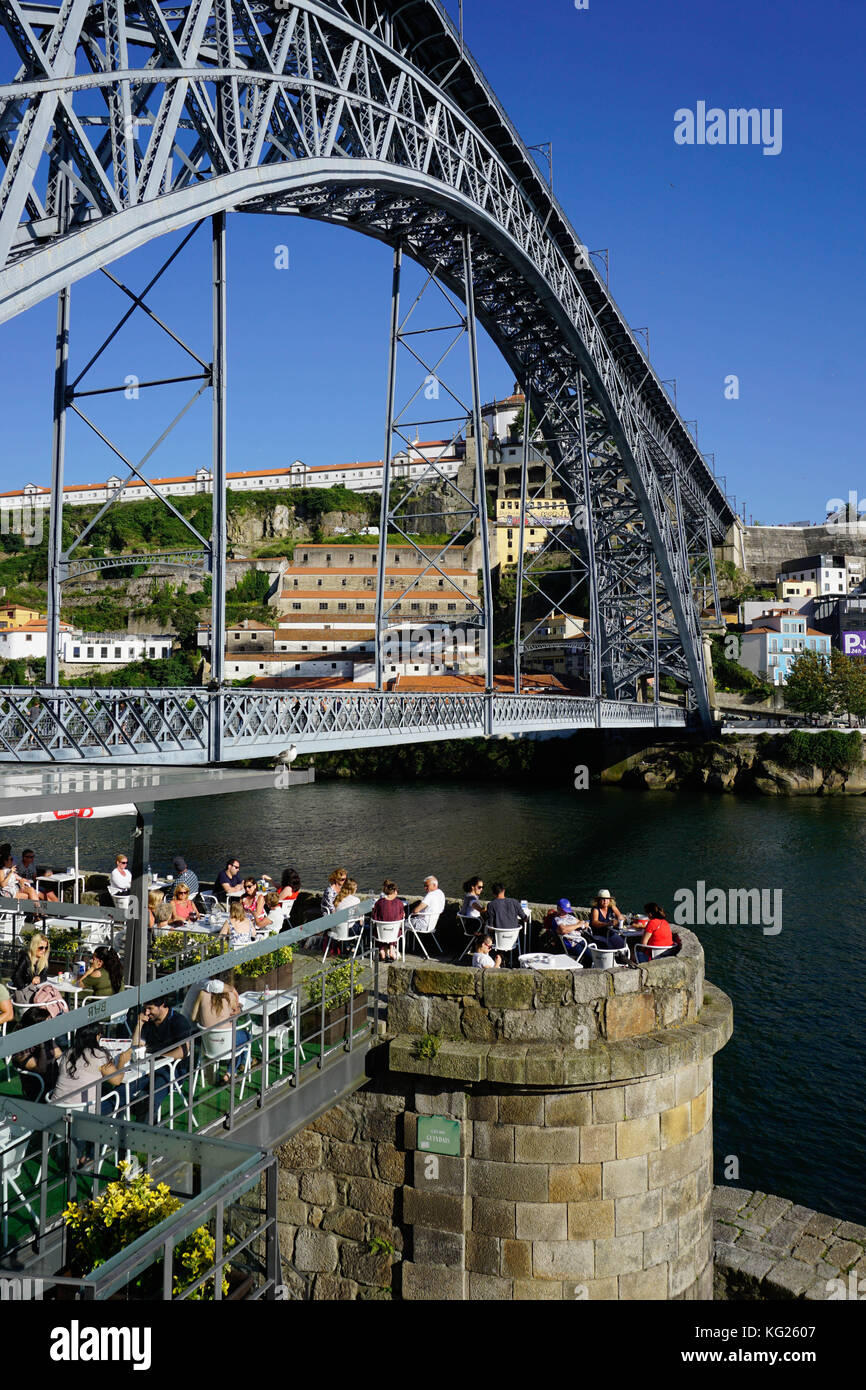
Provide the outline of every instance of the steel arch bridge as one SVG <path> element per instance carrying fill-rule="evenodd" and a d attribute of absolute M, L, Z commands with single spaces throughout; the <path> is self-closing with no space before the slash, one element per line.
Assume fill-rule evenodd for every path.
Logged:
<path fill-rule="evenodd" d="M 687 690 L 690 709 L 706 723 L 710 710 L 694 575 L 712 571 L 712 553 L 734 518 L 729 502 L 572 227 L 443 8 L 434 0 L 205 0 L 68 0 L 52 5 L 0 0 L 0 13 L 18 70 L 0 89 L 0 322 L 58 295 L 49 571 L 49 658 L 45 690 L 6 692 L 0 712 L 0 760 L 229 760 L 296 746 L 333 746 L 549 728 L 684 722 L 686 714 L 638 702 L 641 681 L 670 674 Z M 533 557 L 520 554 L 513 696 L 494 696 L 489 544 L 484 509 L 484 457 L 478 447 L 475 495 L 465 499 L 471 524 L 482 539 L 486 694 L 450 699 L 370 693 L 335 698 L 224 690 L 217 642 L 213 643 L 214 690 L 71 692 L 58 688 L 59 582 L 82 566 L 61 549 L 65 414 L 77 405 L 67 376 L 71 285 L 155 238 L 212 220 L 214 352 L 190 378 L 213 395 L 213 533 L 195 539 L 213 576 L 212 632 L 224 629 L 226 422 L 225 218 L 228 211 L 293 214 L 344 225 L 388 244 L 394 250 L 394 283 L 377 617 L 381 650 L 386 536 L 401 526 L 390 492 L 401 265 L 405 254 L 464 305 L 472 399 L 463 421 L 482 439 L 475 325 L 481 322 L 523 387 L 572 520 L 565 549 L 570 586 L 586 594 L 590 632 L 589 700 L 521 695 L 520 652 L 532 649 L 534 632 L 520 634 L 521 594 L 538 588 Z M 530 514 L 531 429 L 526 427 L 522 476 L 524 515 Z M 145 301 L 120 285 L 136 307 Z"/>

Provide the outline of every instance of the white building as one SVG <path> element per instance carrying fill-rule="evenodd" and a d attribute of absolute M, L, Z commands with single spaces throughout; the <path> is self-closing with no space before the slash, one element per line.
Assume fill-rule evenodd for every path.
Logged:
<path fill-rule="evenodd" d="M 95 634 L 81 633 L 68 629 L 61 633 L 61 661 L 68 665 L 92 665 L 117 666 L 147 659 L 170 658 L 175 637 L 171 634 L 99 633 Z M 47 649 L 47 642 L 43 636 L 44 645 Z"/>
<path fill-rule="evenodd" d="M 793 582 L 814 583 L 818 595 L 844 595 L 863 582 L 866 563 L 862 557 L 839 554 L 818 554 L 804 557 L 783 563 L 776 582 L 787 590 Z M 791 594 L 780 588 L 779 592 L 787 598 Z"/>

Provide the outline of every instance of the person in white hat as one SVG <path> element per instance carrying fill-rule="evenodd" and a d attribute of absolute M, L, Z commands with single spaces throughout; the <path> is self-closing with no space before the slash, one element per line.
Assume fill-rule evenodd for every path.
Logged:
<path fill-rule="evenodd" d="M 623 920 L 623 915 L 619 910 L 609 890 L 601 889 L 594 900 L 590 920 L 590 930 L 592 938 L 598 945 L 619 949 L 625 945 L 625 939 L 616 928 Z"/>
<path fill-rule="evenodd" d="M 214 1041 L 218 1039 L 226 1051 L 230 1051 L 232 1040 L 231 1019 L 242 1012 L 237 992 L 229 979 L 214 978 L 207 981 L 197 998 L 190 1018 L 204 1030 L 214 1030 L 211 1037 Z M 249 1034 L 246 1030 L 237 1028 L 234 1035 L 236 1047 L 236 1070 L 240 1070 L 243 1064 L 243 1057 L 238 1055 L 249 1040 Z M 220 1078 L 224 1083 L 229 1080 L 229 1072 L 224 1072 Z"/>

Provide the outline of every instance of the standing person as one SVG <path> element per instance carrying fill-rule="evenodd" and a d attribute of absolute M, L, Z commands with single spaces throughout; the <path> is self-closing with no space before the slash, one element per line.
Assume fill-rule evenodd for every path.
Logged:
<path fill-rule="evenodd" d="M 132 883 L 132 876 L 128 868 L 128 858 L 126 854 L 121 853 L 116 856 L 115 865 L 109 876 L 109 890 L 115 896 L 126 896 L 131 893 Z"/>
<path fill-rule="evenodd" d="M 501 954 L 491 955 L 491 949 L 493 945 L 493 937 L 486 933 L 477 941 L 477 948 L 471 959 L 472 966 L 476 968 L 501 968 Z"/>
<path fill-rule="evenodd" d="M 57 1080 L 58 1067 L 61 1051 L 53 1039 L 34 1045 L 18 1053 L 13 1054 L 13 1063 L 19 1071 L 24 1098 L 35 1103 L 41 1101 L 53 1090 Z M 46 1021 L 52 1016 L 47 1009 L 38 1006 L 27 1009 L 20 1018 L 19 1029 L 24 1029 Z"/>
<path fill-rule="evenodd" d="M 623 915 L 619 910 L 608 889 L 602 889 L 597 895 L 591 911 L 590 924 L 590 931 L 593 941 L 598 945 L 616 949 L 622 949 L 626 943 L 625 937 L 616 929 L 623 920 Z"/>
<path fill-rule="evenodd" d="M 12 984 L 18 990 L 22 990 L 34 983 L 42 984 L 48 974 L 50 945 L 48 937 L 39 932 L 34 932 L 31 936 L 27 947 L 19 956 L 12 977 Z"/>
<path fill-rule="evenodd" d="M 239 897 L 243 891 L 243 881 L 240 871 L 240 861 L 235 855 L 228 859 L 225 869 L 218 875 L 213 891 L 219 900 L 228 900 Z"/>
<path fill-rule="evenodd" d="M 190 869 L 182 856 L 175 856 L 172 862 L 175 884 L 175 889 L 179 885 L 185 885 L 189 890 L 190 899 L 194 898 L 201 891 L 198 876 Z"/>
<path fill-rule="evenodd" d="M 463 899 L 460 914 L 465 917 L 475 917 L 480 918 L 483 914 L 484 909 L 480 898 L 480 894 L 484 886 L 483 877 L 476 875 L 466 880 L 463 885 Z"/>
<path fill-rule="evenodd" d="M 37 869 L 35 851 L 31 849 L 25 849 L 22 854 L 20 862 L 16 862 L 16 867 L 21 879 L 31 886 L 39 900 L 58 901 L 57 895 L 51 891 L 43 891 L 39 889 L 36 881 L 37 875 Z M 51 876 L 50 869 L 40 876 L 44 879 Z"/>
<path fill-rule="evenodd" d="M 321 899 L 321 915 L 330 915 L 334 910 L 334 905 L 337 895 L 348 876 L 347 870 L 343 868 L 337 868 L 330 874 L 327 886 L 323 892 Z"/>
<path fill-rule="evenodd" d="M 219 1030 L 217 1034 L 212 1036 L 212 1040 L 220 1050 L 230 1051 L 232 1042 L 231 1019 L 241 1013 L 241 1006 L 237 992 L 231 982 L 222 976 L 208 981 L 197 997 L 192 1012 L 192 1021 L 199 1024 L 199 1028 Z M 250 1041 L 249 1031 L 236 1028 L 235 1035 L 235 1072 L 242 1070 L 244 1059 L 236 1054 Z M 231 1078 L 226 1070 L 220 1078 L 226 1084 Z M 221 1024 L 226 1025 L 224 1031 L 217 1028 Z"/>

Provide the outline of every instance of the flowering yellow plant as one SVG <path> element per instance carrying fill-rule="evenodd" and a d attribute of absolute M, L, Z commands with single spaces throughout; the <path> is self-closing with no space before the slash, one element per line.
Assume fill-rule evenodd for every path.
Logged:
<path fill-rule="evenodd" d="M 119 1165 L 121 1178 L 111 1183 L 96 1197 L 84 1203 L 70 1202 L 62 1214 L 67 1232 L 69 1264 L 74 1273 L 85 1274 L 97 1268 L 182 1207 L 181 1199 L 172 1195 L 166 1183 L 155 1184 L 151 1174 L 144 1173 L 132 1178 L 126 1177 L 131 1164 L 122 1161 Z M 174 1298 L 211 1268 L 216 1257 L 216 1241 L 206 1226 L 201 1226 L 175 1246 L 172 1294 Z M 159 1297 L 161 1286 L 160 1260 L 141 1275 L 132 1286 L 139 1297 Z M 200 1300 L 213 1295 L 212 1279 L 190 1295 L 191 1299 Z M 222 1270 L 222 1292 L 228 1293 L 228 1266 Z M 228 1249 L 235 1241 L 227 1235 L 224 1243 Z"/>

